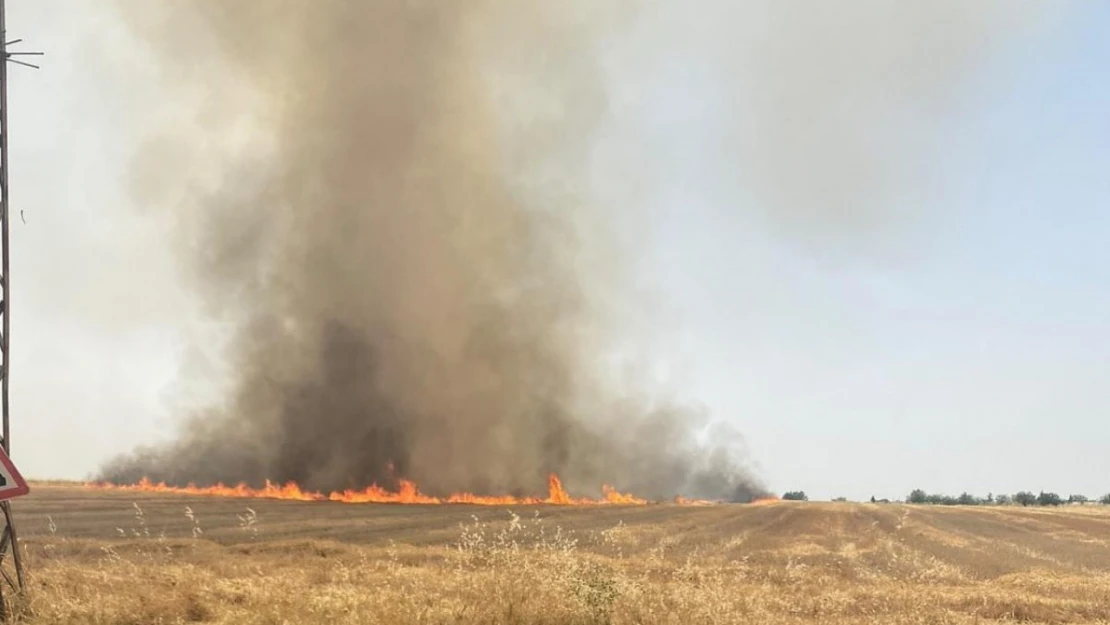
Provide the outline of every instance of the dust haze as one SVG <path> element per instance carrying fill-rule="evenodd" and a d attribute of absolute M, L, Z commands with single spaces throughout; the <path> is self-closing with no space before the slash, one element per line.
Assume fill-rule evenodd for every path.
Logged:
<path fill-rule="evenodd" d="M 734 137 L 724 148 L 723 161 L 744 163 L 742 178 L 775 228 L 810 243 L 861 246 L 860 233 L 872 238 L 901 234 L 923 225 L 924 214 L 937 212 L 946 182 L 940 158 L 960 144 L 959 130 L 947 123 L 953 114 L 973 108 L 982 85 L 1002 77 L 989 73 L 995 54 L 1046 25 L 1061 10 L 1038 2 L 997 0 L 914 3 L 867 0 L 849 3 L 779 3 L 765 11 L 732 11 L 734 19 L 721 20 L 740 27 L 733 54 L 725 55 L 726 68 L 747 87 L 736 104 L 750 115 L 750 124 L 730 126 Z"/>
<path fill-rule="evenodd" d="M 691 2 L 648 1 L 637 22 L 628 64 L 643 72 L 677 73 L 679 88 L 696 89 L 703 98 L 690 134 L 702 133 L 698 151 L 699 183 L 725 211 L 745 218 L 729 222 L 733 227 L 764 228 L 805 255 L 832 253 L 871 260 L 876 247 L 915 245 L 934 217 L 945 211 L 946 160 L 963 151 L 962 129 L 953 121 L 981 106 L 984 92 L 1004 90 L 1014 66 L 991 67 L 994 61 L 1029 46 L 1030 40 L 1052 29 L 1069 10 L 1069 4 L 1006 0 L 911 2 L 868 0 L 809 3 L 772 0 L 702 1 Z"/>
<path fill-rule="evenodd" d="M 206 312 L 228 335 L 226 396 L 186 417 L 175 441 L 122 456 L 104 466 L 100 478 L 123 482 L 144 476 L 173 483 L 295 481 L 308 488 L 326 490 L 415 480 L 424 492 L 543 493 L 548 473 L 558 473 L 573 492 L 594 493 L 603 482 L 653 498 L 682 494 L 744 501 L 764 491 L 746 469 L 741 440 L 724 431 L 705 446 L 706 415 L 640 392 L 615 391 L 602 369 L 612 319 L 607 302 L 619 293 L 625 262 L 606 238 L 607 214 L 579 190 L 595 124 L 605 113 L 605 95 L 593 57 L 595 46 L 628 16 L 572 4 L 459 2 L 195 2 L 118 4 L 167 77 L 167 96 L 192 106 L 193 116 L 151 130 L 134 160 L 134 194 L 146 211 L 168 211 L 176 225 L 173 245 Z"/>

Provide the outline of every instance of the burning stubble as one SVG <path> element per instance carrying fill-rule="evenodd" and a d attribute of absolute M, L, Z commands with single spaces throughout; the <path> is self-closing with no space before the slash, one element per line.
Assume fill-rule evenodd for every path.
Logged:
<path fill-rule="evenodd" d="M 748 500 L 763 491 L 743 468 L 739 442 L 720 436 L 710 448 L 697 441 L 702 415 L 610 389 L 600 368 L 611 320 L 605 303 L 620 291 L 622 262 L 604 239 L 605 215 L 572 190 L 605 103 L 591 50 L 620 17 L 570 4 L 458 2 L 194 2 L 120 4 L 126 17 L 149 45 L 177 100 L 190 104 L 195 115 L 152 131 L 135 167 L 135 191 L 146 207 L 166 209 L 176 225 L 176 246 L 207 312 L 232 330 L 225 357 L 232 377 L 225 398 L 187 418 L 175 442 L 117 458 L 103 469 L 101 478 L 124 483 L 147 477 L 173 484 L 292 481 L 312 490 L 333 490 L 413 479 L 425 492 L 543 493 L 550 473 L 561 475 L 569 489 L 596 489 L 602 482 L 649 497 L 691 496 Z M 255 127 L 251 150 L 232 150 L 227 139 L 243 126 Z M 169 183 L 163 167 L 172 167 L 183 184 Z"/>

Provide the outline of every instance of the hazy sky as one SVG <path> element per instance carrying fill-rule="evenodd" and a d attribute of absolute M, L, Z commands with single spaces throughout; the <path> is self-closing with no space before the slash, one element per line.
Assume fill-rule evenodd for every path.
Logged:
<path fill-rule="evenodd" d="M 801 488 L 814 497 L 900 497 L 916 487 L 953 493 L 1050 489 L 1094 495 L 1110 492 L 1110 271 L 1110 84 L 1109 4 L 1053 3 L 1050 11 L 994 2 L 956 12 L 957 3 L 922 3 L 905 12 L 895 3 L 851 3 L 816 14 L 811 3 L 651 2 L 617 35 L 602 63 L 610 80 L 610 111 L 596 150 L 597 198 L 621 204 L 631 232 L 647 237 L 638 257 L 642 287 L 658 308 L 645 336 L 662 384 L 742 429 L 758 472 L 775 491 Z M 201 327 L 168 250 L 166 228 L 128 194 L 130 159 L 141 133 L 171 108 L 143 51 L 103 2 L 89 0 L 10 0 L 8 33 L 47 53 L 40 72 L 14 66 L 10 91 L 12 203 L 27 219 L 13 224 L 13 454 L 25 475 L 82 478 L 112 454 L 171 435 L 175 415 L 206 391 L 179 384 L 181 367 L 203 367 L 213 339 Z"/>

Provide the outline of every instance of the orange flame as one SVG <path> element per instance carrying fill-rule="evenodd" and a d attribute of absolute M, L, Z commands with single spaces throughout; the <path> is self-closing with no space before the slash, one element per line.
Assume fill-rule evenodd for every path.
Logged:
<path fill-rule="evenodd" d="M 331 501 L 349 503 L 446 504 L 499 505 L 646 505 L 648 500 L 618 491 L 607 485 L 602 485 L 602 498 L 576 498 L 569 495 L 556 475 L 549 475 L 547 497 L 487 496 L 464 492 L 441 497 L 422 494 L 414 482 L 401 479 L 397 491 L 391 491 L 374 484 L 362 490 L 333 491 L 327 494 L 304 490 L 293 481 L 281 486 L 267 481 L 263 488 L 253 488 L 241 483 L 235 486 L 220 484 L 200 487 L 192 484 L 182 487 L 168 485 L 163 482 L 155 483 L 145 477 L 135 484 L 92 483 L 87 485 L 91 489 L 240 498 L 259 498 L 304 501 Z"/>
<path fill-rule="evenodd" d="M 687 506 L 704 506 L 715 505 L 719 502 L 703 499 L 691 499 L 681 496 L 676 496 L 674 502 L 676 505 Z"/>

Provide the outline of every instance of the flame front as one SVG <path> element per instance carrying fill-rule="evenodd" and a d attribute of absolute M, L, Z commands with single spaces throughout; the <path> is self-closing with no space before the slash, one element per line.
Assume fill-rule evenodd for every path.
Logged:
<path fill-rule="evenodd" d="M 649 504 L 648 500 L 629 494 L 620 492 L 611 486 L 602 485 L 602 498 L 576 498 L 569 495 L 556 475 L 549 475 L 547 497 L 487 496 L 464 492 L 438 497 L 421 493 L 414 482 L 401 479 L 397 491 L 392 491 L 373 484 L 362 490 L 333 491 L 327 494 L 305 490 L 292 481 L 282 486 L 267 481 L 263 488 L 253 488 L 242 483 L 235 486 L 227 486 L 221 483 L 210 486 L 197 486 L 192 484 L 182 487 L 168 485 L 163 482 L 155 483 L 145 477 L 135 484 L 92 483 L 87 485 L 91 489 L 137 492 L 160 493 L 239 498 L 259 498 L 302 501 L 330 501 L 348 503 L 442 504 L 501 505 L 638 505 Z M 677 498 L 674 503 L 689 505 L 712 503 L 706 501 Z"/>

